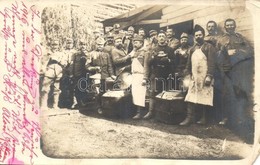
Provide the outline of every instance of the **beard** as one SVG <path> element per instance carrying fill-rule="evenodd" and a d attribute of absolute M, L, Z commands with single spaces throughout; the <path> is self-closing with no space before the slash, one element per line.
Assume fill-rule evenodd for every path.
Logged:
<path fill-rule="evenodd" d="M 200 44 L 202 44 L 204 40 L 202 39 L 204 38 L 196 38 L 196 42 Z"/>
<path fill-rule="evenodd" d="M 234 33 L 235 29 L 233 28 L 226 28 L 226 32 L 229 33 Z"/>
<path fill-rule="evenodd" d="M 186 42 L 182 43 L 181 44 L 182 49 L 183 48 L 188 46 L 188 43 Z"/>
<path fill-rule="evenodd" d="M 215 34 L 215 30 L 208 30 L 208 33 L 212 35 Z"/>
<path fill-rule="evenodd" d="M 123 47 L 123 45 L 121 44 L 114 46 L 118 49 L 124 48 Z"/>

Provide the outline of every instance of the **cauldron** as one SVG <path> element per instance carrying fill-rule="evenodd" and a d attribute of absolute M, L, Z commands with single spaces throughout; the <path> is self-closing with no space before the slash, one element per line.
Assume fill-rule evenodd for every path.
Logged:
<path fill-rule="evenodd" d="M 101 99 L 102 105 L 101 103 L 102 114 L 107 117 L 118 118 L 129 118 L 134 116 L 135 112 L 133 108 L 132 99 L 130 92 L 126 90 L 120 90 L 118 91 L 108 91 L 104 94 L 102 95 Z"/>

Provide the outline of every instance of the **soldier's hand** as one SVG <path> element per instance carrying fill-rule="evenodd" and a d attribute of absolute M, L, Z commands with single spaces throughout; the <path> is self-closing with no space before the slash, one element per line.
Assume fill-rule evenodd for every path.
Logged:
<path fill-rule="evenodd" d="M 117 78 L 115 77 L 117 76 L 113 75 L 110 77 L 114 80 Z"/>
<path fill-rule="evenodd" d="M 98 66 L 94 69 L 96 69 L 96 72 L 101 72 L 101 68 Z"/>
<path fill-rule="evenodd" d="M 147 82 L 146 80 L 142 80 L 142 81 L 141 85 L 144 86 L 146 86 Z"/>
<path fill-rule="evenodd" d="M 171 62 L 170 61 L 168 57 L 167 57 L 163 57 L 159 60 L 163 63 Z"/>
<path fill-rule="evenodd" d="M 210 86 L 211 82 L 212 82 L 212 78 L 210 76 L 206 76 L 206 77 L 204 82 L 205 86 Z"/>
<path fill-rule="evenodd" d="M 130 57 L 133 58 L 135 54 L 135 49 L 133 49 L 129 54 Z"/>

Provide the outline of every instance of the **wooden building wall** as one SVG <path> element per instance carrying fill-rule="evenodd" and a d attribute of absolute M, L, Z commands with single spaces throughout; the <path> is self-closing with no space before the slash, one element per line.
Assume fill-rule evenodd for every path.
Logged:
<path fill-rule="evenodd" d="M 186 6 L 169 6 L 163 9 L 162 11 L 163 15 L 162 14 L 162 19 L 165 22 L 160 24 L 160 27 L 163 27 L 183 22 L 190 20 L 194 20 L 194 25 L 198 24 L 205 28 L 206 24 L 209 20 L 213 20 L 217 22 L 219 28 L 218 28 L 220 33 L 224 33 L 223 25 L 224 27 L 224 21 L 228 18 L 236 19 L 237 27 L 236 31 L 246 37 L 246 38 L 251 44 L 253 47 L 253 26 L 252 17 L 250 13 L 245 7 L 245 6 L 213 6 L 194 6 L 188 5 Z"/>

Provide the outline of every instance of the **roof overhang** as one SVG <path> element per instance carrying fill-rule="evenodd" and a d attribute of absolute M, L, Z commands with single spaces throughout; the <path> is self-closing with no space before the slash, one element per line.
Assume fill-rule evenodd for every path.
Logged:
<path fill-rule="evenodd" d="M 163 23 L 165 21 L 161 19 L 152 19 L 146 20 L 146 18 L 159 11 L 166 7 L 168 5 L 145 5 L 147 6 L 140 7 L 136 9 L 120 15 L 113 18 L 107 19 L 103 21 L 102 22 L 104 26 L 112 26 L 116 23 L 118 23 L 121 25 L 121 29 L 123 29 L 129 26 L 134 25 L 138 25 L 159 23 Z"/>

